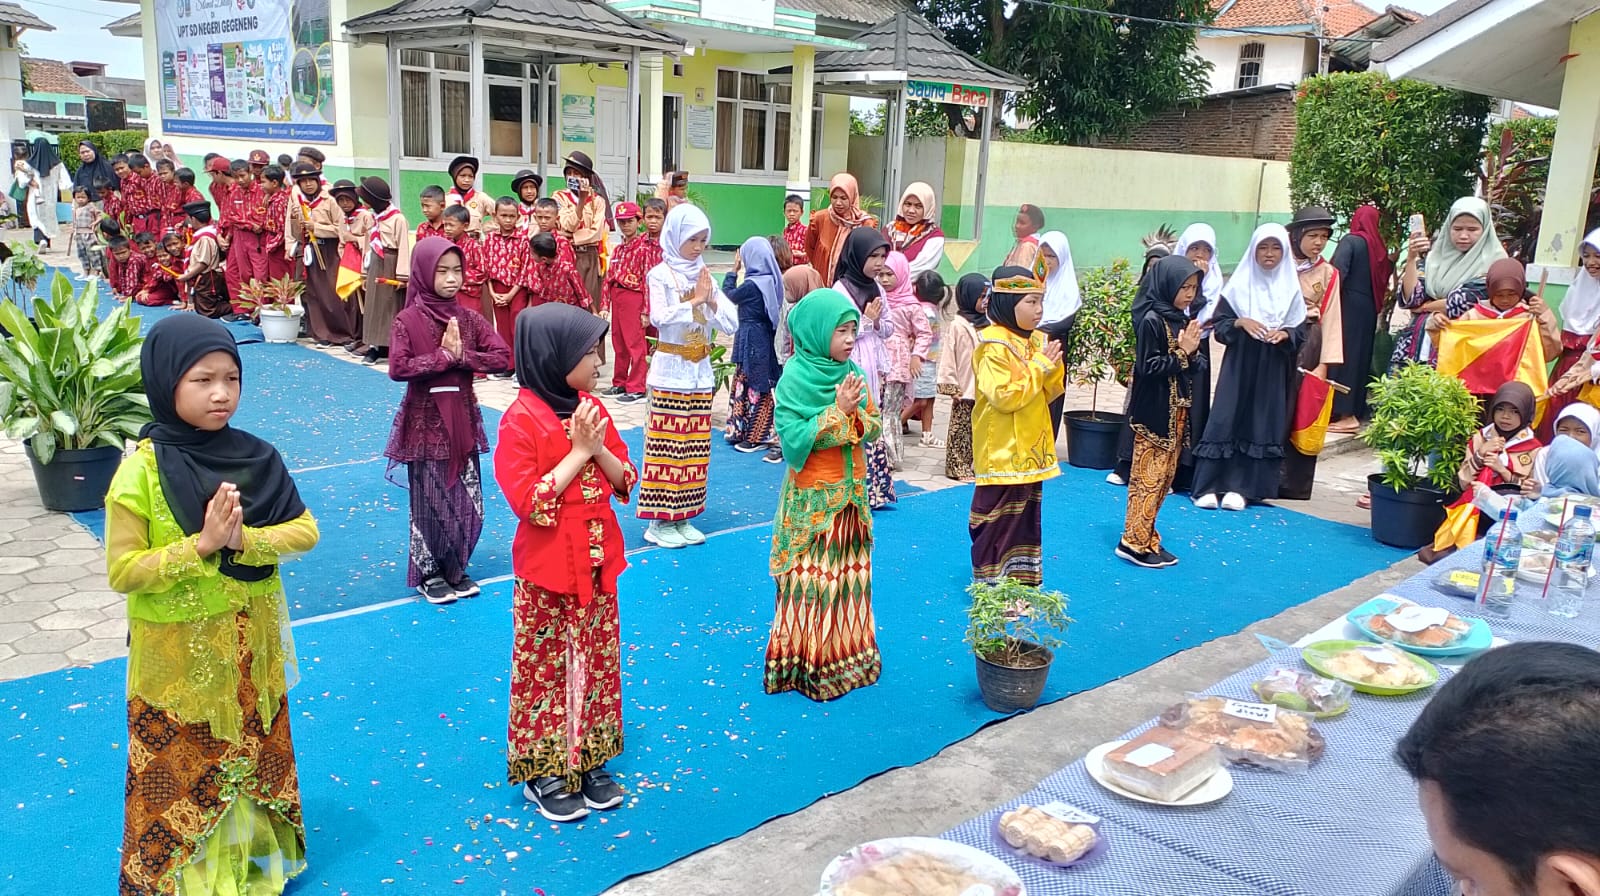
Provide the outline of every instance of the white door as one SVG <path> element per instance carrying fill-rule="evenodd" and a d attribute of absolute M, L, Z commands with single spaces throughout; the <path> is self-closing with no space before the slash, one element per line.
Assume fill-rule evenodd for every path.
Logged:
<path fill-rule="evenodd" d="M 627 172 L 627 148 L 629 140 L 635 139 L 635 133 L 628 120 L 628 97 L 626 89 L 603 87 L 596 87 L 596 142 L 595 161 L 597 172 L 606 184 L 613 203 L 630 199 Z"/>

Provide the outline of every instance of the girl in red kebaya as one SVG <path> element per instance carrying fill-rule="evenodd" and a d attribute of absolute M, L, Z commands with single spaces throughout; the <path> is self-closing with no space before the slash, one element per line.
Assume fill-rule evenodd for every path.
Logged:
<path fill-rule="evenodd" d="M 551 303 L 528 309 L 518 316 L 514 354 L 519 393 L 502 419 L 495 455 L 495 476 L 519 523 L 514 539 L 513 641 L 507 775 L 547 819 L 566 823 L 621 804 L 624 794 L 603 766 L 623 750 L 617 579 L 626 566 L 623 538 L 611 500 L 626 502 L 639 477 L 605 407 L 591 395 L 600 383 L 599 344 L 609 328 L 604 320 L 575 306 Z"/>

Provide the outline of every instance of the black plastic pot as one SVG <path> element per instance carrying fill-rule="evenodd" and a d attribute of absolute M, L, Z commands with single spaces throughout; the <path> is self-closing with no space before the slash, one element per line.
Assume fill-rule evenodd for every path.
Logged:
<path fill-rule="evenodd" d="M 109 486 L 122 457 L 122 449 L 103 445 L 86 449 L 58 449 L 49 464 L 41 464 L 32 450 L 31 440 L 25 440 L 26 450 L 43 506 L 48 510 L 70 512 L 94 510 L 103 507 Z"/>
<path fill-rule="evenodd" d="M 1125 418 L 1123 414 L 1105 413 L 1090 411 L 1068 411 L 1064 415 L 1068 438 L 1067 462 L 1074 467 L 1101 470 L 1111 470 L 1116 466 L 1118 441 Z"/>
<path fill-rule="evenodd" d="M 1374 539 L 1383 544 L 1406 549 L 1413 549 L 1432 543 L 1436 531 L 1445 518 L 1447 505 L 1456 495 L 1424 486 L 1398 491 L 1385 484 L 1380 473 L 1368 476 L 1370 500 L 1371 531 Z"/>
<path fill-rule="evenodd" d="M 997 664 L 975 655 L 977 677 L 983 701 L 990 708 L 998 712 L 1007 713 L 1034 707 L 1042 694 L 1053 660 L 1053 651 L 1032 642 L 1022 642 L 1030 653 L 1043 653 L 1045 664 L 1033 667 L 1018 668 Z"/>

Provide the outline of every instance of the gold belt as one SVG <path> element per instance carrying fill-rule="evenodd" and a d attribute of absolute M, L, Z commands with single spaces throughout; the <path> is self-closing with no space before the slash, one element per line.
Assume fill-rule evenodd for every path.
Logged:
<path fill-rule="evenodd" d="M 658 343 L 656 347 L 658 351 L 679 357 L 696 364 L 708 357 L 710 353 L 709 346 L 704 344 L 694 345 L 683 345 L 664 343 Z"/>

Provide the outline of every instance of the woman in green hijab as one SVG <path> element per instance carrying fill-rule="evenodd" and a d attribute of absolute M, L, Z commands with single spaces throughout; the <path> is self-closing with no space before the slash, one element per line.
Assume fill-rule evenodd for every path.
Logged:
<path fill-rule="evenodd" d="M 1437 336 L 1447 321 L 1456 319 L 1489 297 L 1485 279 L 1490 265 L 1508 256 L 1495 230 L 1491 209 L 1483 199 L 1471 196 L 1459 198 L 1448 211 L 1442 231 L 1433 239 L 1420 232 L 1410 234 L 1406 260 L 1402 267 L 1399 304 L 1415 314 L 1414 323 L 1398 336 L 1390 367 L 1415 362 L 1437 365 Z"/>
<path fill-rule="evenodd" d="M 876 682 L 881 670 L 871 603 L 872 523 L 867 491 L 864 445 L 881 436 L 880 414 L 869 394 L 862 370 L 849 360 L 861 315 L 854 302 L 835 289 L 819 289 L 805 296 L 787 318 L 796 349 L 775 389 L 776 423 L 787 469 L 774 526 L 770 567 L 777 586 L 777 606 L 766 654 L 764 685 L 768 694 L 793 690 L 820 702 Z"/>

